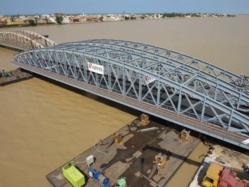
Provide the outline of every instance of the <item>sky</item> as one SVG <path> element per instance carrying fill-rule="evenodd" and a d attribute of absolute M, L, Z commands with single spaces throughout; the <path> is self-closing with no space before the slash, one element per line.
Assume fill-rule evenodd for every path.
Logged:
<path fill-rule="evenodd" d="M 249 0 L 0 0 L 0 15 L 16 15 L 51 14 L 57 12 L 63 13 L 65 14 L 69 13 L 73 14 L 80 13 L 90 14 L 97 13 L 169 13 L 173 12 L 180 13 L 209 13 L 232 14 L 249 14 Z"/>

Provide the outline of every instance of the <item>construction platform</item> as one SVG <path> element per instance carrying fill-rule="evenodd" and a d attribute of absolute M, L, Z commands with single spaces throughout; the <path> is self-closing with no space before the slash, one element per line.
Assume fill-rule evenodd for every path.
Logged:
<path fill-rule="evenodd" d="M 0 86 L 3 86 L 11 84 L 17 82 L 29 79 L 33 77 L 33 75 L 31 73 L 21 69 L 22 68 L 20 68 L 6 72 L 0 72 Z"/>
<path fill-rule="evenodd" d="M 90 167 L 103 172 L 105 177 L 109 179 L 112 186 L 115 186 L 117 179 L 124 178 L 126 179 L 127 187 L 143 186 L 144 187 L 158 186 L 162 187 L 166 184 L 186 158 L 196 147 L 200 140 L 188 134 L 187 136 L 181 137 L 186 131 L 180 132 L 165 125 L 150 121 L 148 124 L 142 124 L 140 118 L 138 118 L 115 132 L 115 135 L 111 135 L 103 140 L 96 140 L 95 145 L 68 162 L 74 161 L 75 167 L 85 176 L 87 183 L 83 186 L 88 187 L 96 187 L 101 186 L 92 179 L 92 178 L 88 176 L 89 170 L 86 160 L 92 154 L 94 158 L 94 162 Z M 49 182 L 55 187 L 69 187 L 71 185 L 62 174 L 63 165 L 46 176 Z M 159 155 L 164 155 L 165 160 L 164 167 L 160 168 L 156 167 L 155 159 Z"/>

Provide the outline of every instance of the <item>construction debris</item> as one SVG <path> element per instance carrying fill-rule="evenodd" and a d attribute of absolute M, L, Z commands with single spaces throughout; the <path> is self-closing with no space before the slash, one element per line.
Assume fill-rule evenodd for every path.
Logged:
<path fill-rule="evenodd" d="M 184 142 L 189 142 L 190 140 L 190 131 L 188 131 L 185 129 L 183 129 L 180 134 L 180 140 Z"/>
<path fill-rule="evenodd" d="M 149 124 L 150 123 L 149 118 L 149 116 L 145 114 L 142 114 L 140 117 L 140 122 L 138 123 L 142 126 L 145 126 Z"/>
<path fill-rule="evenodd" d="M 157 171 L 159 175 L 160 170 L 165 168 L 166 162 L 166 155 L 161 153 L 159 153 L 159 154 L 155 156 L 155 158 L 153 162 L 154 164 L 152 169 L 148 177 L 149 179 L 154 175 L 155 171 Z"/>
<path fill-rule="evenodd" d="M 116 132 L 112 135 L 114 136 L 114 140 L 115 144 L 122 144 L 122 134 L 120 133 L 116 133 Z"/>
<path fill-rule="evenodd" d="M 159 153 L 159 154 L 155 156 L 155 160 L 153 162 L 157 167 L 157 169 L 163 169 L 165 167 L 166 163 L 166 155 L 161 153 Z"/>
<path fill-rule="evenodd" d="M 154 130 L 158 130 L 160 128 L 156 127 L 150 127 L 152 128 L 148 128 L 139 130 L 139 132 L 145 132 Z"/>

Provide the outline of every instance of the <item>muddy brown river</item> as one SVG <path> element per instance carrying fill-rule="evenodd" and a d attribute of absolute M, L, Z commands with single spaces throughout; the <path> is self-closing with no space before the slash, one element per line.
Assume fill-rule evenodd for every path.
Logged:
<path fill-rule="evenodd" d="M 49 173 L 93 145 L 94 141 L 99 138 L 103 139 L 137 117 L 140 113 L 131 109 L 84 92 L 68 88 L 40 78 L 32 78 L 32 79 L 2 87 L 0 87 L 0 140 L 1 144 L 0 165 L 0 186 L 17 186 L 24 187 L 28 186 L 47 187 L 51 186 L 45 177 Z M 49 38 L 59 43 L 99 38 L 108 39 L 116 39 L 134 41 L 153 45 L 177 51 L 226 69 L 236 74 L 244 74 L 249 75 L 248 61 L 249 57 L 249 16 L 238 16 L 234 18 L 195 18 L 191 19 L 177 18 L 158 20 L 152 20 L 78 24 L 31 27 L 21 28 L 43 34 L 48 34 Z M 185 162 L 166 187 L 188 186 L 199 165 Z M 9 70 L 17 68 L 9 63 L 17 53 L 0 47 L 0 70 Z M 201 142 L 188 159 L 201 163 L 203 156 L 208 150 Z M 0 31 L 11 30 L 16 30 L 16 28 L 7 28 Z"/>

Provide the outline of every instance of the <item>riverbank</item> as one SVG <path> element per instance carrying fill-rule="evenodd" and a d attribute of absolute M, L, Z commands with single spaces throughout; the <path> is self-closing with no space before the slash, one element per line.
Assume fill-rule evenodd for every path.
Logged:
<path fill-rule="evenodd" d="M 20 27 L 37 26 L 47 25 L 64 24 L 87 23 L 109 22 L 137 20 L 159 19 L 174 18 L 206 18 L 210 17 L 214 18 L 223 17 L 236 17 L 236 15 L 224 14 L 214 14 L 192 13 L 159 13 L 137 14 L 94 14 L 86 15 L 78 14 L 79 15 L 72 14 L 74 15 L 59 13 L 58 14 L 44 15 L 36 16 L 38 15 L 32 16 L 5 16 L 0 18 L 0 28 Z M 59 17 L 61 19 L 56 19 Z"/>

